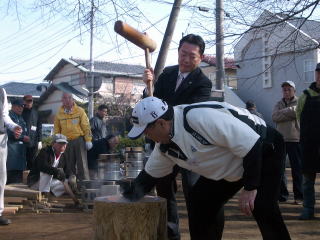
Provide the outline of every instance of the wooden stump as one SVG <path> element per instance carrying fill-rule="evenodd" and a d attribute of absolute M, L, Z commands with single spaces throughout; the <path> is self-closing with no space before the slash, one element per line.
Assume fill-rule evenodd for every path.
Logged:
<path fill-rule="evenodd" d="M 136 202 L 131 202 L 119 195 L 112 195 L 114 196 L 97 197 L 94 202 L 94 216 L 95 240 L 163 240 L 167 239 L 167 227 L 166 204 L 166 200 L 160 197 L 146 196 L 142 199 Z"/>

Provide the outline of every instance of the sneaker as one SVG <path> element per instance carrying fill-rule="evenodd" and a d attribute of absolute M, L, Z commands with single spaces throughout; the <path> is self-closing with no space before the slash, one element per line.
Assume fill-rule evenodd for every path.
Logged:
<path fill-rule="evenodd" d="M 294 202 L 295 205 L 302 205 L 303 204 L 303 200 L 299 199 L 296 199 Z"/>
<path fill-rule="evenodd" d="M 304 208 L 300 216 L 299 215 L 299 220 L 311 220 L 315 218 L 314 213 L 312 210 L 307 210 L 309 209 Z"/>
<path fill-rule="evenodd" d="M 9 225 L 11 222 L 11 220 L 3 217 L 4 216 L 0 216 L 0 225 Z"/>

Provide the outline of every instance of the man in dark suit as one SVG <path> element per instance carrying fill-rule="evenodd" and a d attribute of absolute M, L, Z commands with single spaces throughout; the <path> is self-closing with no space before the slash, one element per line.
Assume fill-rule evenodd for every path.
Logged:
<path fill-rule="evenodd" d="M 209 100 L 211 94 L 212 82 L 206 77 L 198 66 L 202 61 L 205 48 L 205 44 L 203 40 L 199 35 L 189 34 L 181 39 L 178 48 L 178 65 L 166 67 L 154 85 L 154 90 L 153 95 L 165 101 L 172 106 L 184 104 L 188 104 L 205 101 Z M 159 180 L 156 186 L 158 195 L 167 199 L 168 225 L 168 239 L 173 240 L 180 239 L 179 226 L 179 220 L 175 195 L 176 187 L 175 178 L 179 170 L 179 166 L 175 166 L 173 173 Z M 190 187 L 198 180 L 199 176 L 186 170 L 182 170 L 182 181 L 183 189 L 186 201 L 187 207 L 189 210 L 188 189 Z M 143 80 L 147 86 L 149 81 L 154 82 L 154 74 L 152 69 L 145 69 Z M 145 95 L 151 90 L 146 88 Z M 223 220 L 218 223 L 223 225 Z"/>

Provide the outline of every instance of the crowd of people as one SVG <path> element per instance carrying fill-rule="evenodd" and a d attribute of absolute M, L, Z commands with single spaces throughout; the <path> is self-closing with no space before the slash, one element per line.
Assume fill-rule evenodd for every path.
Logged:
<path fill-rule="evenodd" d="M 294 204 L 299 205 L 303 204 L 300 220 L 314 219 L 316 173 L 320 171 L 320 143 L 319 139 L 320 103 L 320 62 L 316 67 L 316 80 L 298 99 L 296 95 L 296 87 L 294 81 L 285 81 L 281 83 L 282 97 L 275 105 L 272 114 L 275 128 L 266 124 L 253 101 L 248 101 L 245 108 L 236 107 L 224 102 L 210 101 L 212 84 L 199 67 L 205 50 L 205 43 L 199 35 L 189 34 L 181 38 L 178 49 L 178 64 L 164 69 L 156 82 L 152 69 L 145 69 L 143 77 L 146 87 L 142 100 L 137 103 L 132 112 L 133 127 L 127 136 L 135 140 L 143 134 L 153 145 L 153 150 L 144 169 L 131 184 L 122 183 L 122 196 L 131 200 L 138 200 L 155 187 L 158 195 L 167 200 L 167 215 L 168 239 L 173 240 L 180 239 L 178 210 L 175 195 L 177 188 L 175 178 L 179 172 L 182 176 L 182 183 L 187 209 L 191 239 L 222 239 L 224 224 L 224 204 L 239 191 L 239 208 L 245 215 L 254 216 L 264 240 L 291 239 L 281 214 L 279 203 L 288 201 L 289 194 L 285 171 L 287 155 L 290 162 L 293 185 Z M 31 188 L 44 192 L 51 192 L 57 196 L 67 192 L 77 205 L 78 202 L 73 193 L 77 192 L 77 180 L 97 179 L 97 159 L 99 154 L 110 153 L 119 142 L 119 137 L 111 134 L 105 120 L 108 109 L 106 105 L 100 105 L 95 116 L 89 120 L 84 110 L 75 103 L 71 93 L 62 93 L 62 105 L 54 119 L 54 134 L 51 146 L 42 147 L 41 130 L 41 122 L 33 103 L 33 96 L 27 95 L 21 100 L 12 101 L 12 108 L 9 112 L 5 91 L 0 89 L 0 167 L 0 225 L 10 224 L 9 220 L 1 216 L 3 209 L 3 192 L 5 184 L 22 182 L 23 170 L 29 169 L 28 183 Z M 147 87 L 154 84 L 153 98 L 149 96 L 152 90 Z"/>
<path fill-rule="evenodd" d="M 78 187 L 78 182 L 82 180 L 90 180 L 90 174 L 92 179 L 97 179 L 97 159 L 99 154 L 111 153 L 119 143 L 119 137 L 109 133 L 106 125 L 107 105 L 99 105 L 96 116 L 89 120 L 84 110 L 75 103 L 72 94 L 64 92 L 61 99 L 62 105 L 59 109 L 55 117 L 54 124 L 54 133 L 51 144 L 42 148 L 42 121 L 34 104 L 32 95 L 26 95 L 21 99 L 15 99 L 11 101 L 11 110 L 8 110 L 8 104 L 5 90 L 1 89 L 0 95 L 2 111 L 0 122 L 1 127 L 0 132 L 1 139 L 0 158 L 1 165 L 0 190 L 0 225 L 5 225 L 10 224 L 10 220 L 3 217 L 2 214 L 4 206 L 4 186 L 7 184 L 18 184 L 23 182 L 23 172 L 28 169 L 27 183 L 30 188 L 37 190 L 46 195 L 60 196 L 65 193 L 69 194 L 76 206 L 80 204 L 75 194 L 79 194 Z"/>

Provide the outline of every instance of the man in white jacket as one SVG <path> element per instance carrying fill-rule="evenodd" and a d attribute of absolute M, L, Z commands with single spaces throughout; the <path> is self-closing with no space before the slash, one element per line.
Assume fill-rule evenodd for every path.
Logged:
<path fill-rule="evenodd" d="M 22 132 L 22 128 L 18 125 L 12 121 L 8 114 L 8 106 L 7 97 L 6 93 L 4 89 L 0 88 L 0 225 L 7 225 L 11 223 L 11 221 L 2 216 L 2 215 L 4 208 L 4 189 L 7 179 L 6 160 L 7 162 L 7 141 L 6 126 L 9 130 L 13 131 L 15 138 L 19 138 Z"/>
<path fill-rule="evenodd" d="M 239 198 L 239 204 L 241 211 L 248 215 L 253 215 L 259 227 L 264 240 L 286 240 L 290 237 L 281 215 L 278 204 L 278 196 L 282 165 L 284 160 L 284 142 L 282 136 L 274 129 L 266 126 L 265 122 L 257 116 L 250 114 L 248 110 L 235 107 L 227 103 L 211 102 L 206 102 L 170 107 L 163 101 L 154 97 L 149 97 L 140 101 L 135 107 L 132 114 L 132 119 L 134 126 L 128 134 L 129 138 L 137 138 L 143 134 L 157 143 L 144 169 L 131 185 L 122 184 L 123 196 L 132 200 L 138 199 L 152 189 L 157 179 L 171 173 L 173 166 L 176 164 L 200 175 L 199 179 L 192 187 L 190 193 L 189 225 L 191 239 L 205 240 L 222 238 L 222 232 L 217 233 L 213 225 L 218 212 L 229 199 L 242 189 Z"/>

